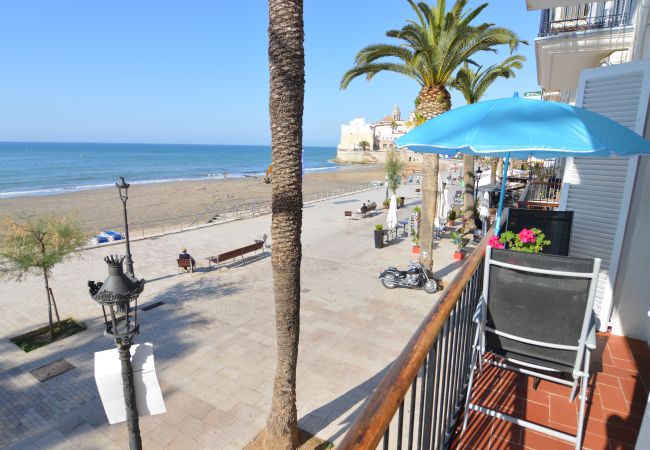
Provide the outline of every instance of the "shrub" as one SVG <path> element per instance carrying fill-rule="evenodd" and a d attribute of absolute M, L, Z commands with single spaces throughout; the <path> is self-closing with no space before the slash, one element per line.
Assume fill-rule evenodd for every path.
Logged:
<path fill-rule="evenodd" d="M 503 232 L 500 237 L 494 236 L 491 238 L 488 244 L 495 248 L 506 248 L 510 250 L 529 253 L 539 253 L 543 248 L 551 243 L 551 241 L 546 239 L 544 233 L 535 227 L 530 229 L 522 229 L 518 234 L 511 231 Z"/>
<path fill-rule="evenodd" d="M 383 229 L 383 225 L 381 224 L 376 224 L 374 229 L 377 231 L 382 231 Z"/>
<path fill-rule="evenodd" d="M 449 213 L 448 219 L 453 222 L 454 221 L 456 220 L 457 216 L 456 211 L 452 209 Z"/>

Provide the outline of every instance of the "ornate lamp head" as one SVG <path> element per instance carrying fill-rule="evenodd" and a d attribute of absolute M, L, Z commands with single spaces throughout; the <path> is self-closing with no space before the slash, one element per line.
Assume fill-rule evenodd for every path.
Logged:
<path fill-rule="evenodd" d="M 119 192 L 120 198 L 123 202 L 127 202 L 125 201 L 128 200 L 128 190 L 130 186 L 130 184 L 126 183 L 124 177 L 119 177 L 121 181 L 119 182 L 121 183 L 116 183 L 116 187 L 117 187 Z"/>
<path fill-rule="evenodd" d="M 105 335 L 125 343 L 130 343 L 133 337 L 138 334 L 139 330 L 137 319 L 137 300 L 144 287 L 145 282 L 144 278 L 139 280 L 128 277 L 123 271 L 124 256 L 114 256 L 103 258 L 108 266 L 109 275 L 103 283 L 90 281 L 88 283 L 91 297 L 101 305 L 105 321 Z"/>

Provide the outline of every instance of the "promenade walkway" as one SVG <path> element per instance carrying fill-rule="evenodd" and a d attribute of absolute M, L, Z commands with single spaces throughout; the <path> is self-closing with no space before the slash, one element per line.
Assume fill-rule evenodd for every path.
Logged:
<path fill-rule="evenodd" d="M 270 233 L 270 216 L 264 216 L 132 243 L 135 273 L 148 281 L 139 302 L 143 305 L 164 302 L 162 306 L 139 314 L 141 333 L 135 341 L 154 343 L 156 366 L 168 413 L 140 418 L 144 448 L 243 448 L 263 426 L 269 409 L 275 365 L 275 324 L 270 257 L 229 270 L 207 272 L 204 257 L 251 243 L 255 237 Z M 346 221 L 343 211 L 358 208 L 364 200 L 382 201 L 383 188 L 308 205 L 304 208 L 301 333 L 298 375 L 298 411 L 301 427 L 323 439 L 338 442 L 360 406 L 440 294 L 428 295 L 421 291 L 383 289 L 376 276 L 388 265 L 405 266 L 411 258 L 409 238 L 381 250 L 374 249 L 372 231 L 376 223 L 385 223 L 385 211 L 372 218 Z M 124 251 L 120 245 L 83 251 L 81 257 L 55 268 L 52 284 L 62 316 L 85 321 L 88 331 L 25 354 L 8 339 L 45 323 L 46 305 L 41 278 L 33 277 L 21 283 L 1 282 L 0 349 L 0 447 L 27 449 L 48 448 L 118 449 L 126 447 L 126 424 L 108 425 L 93 377 L 93 352 L 110 348 L 113 342 L 103 337 L 99 306 L 88 297 L 87 280 L 103 280 L 107 273 L 103 256 Z M 76 368 L 41 384 L 28 371 L 64 357 Z M 435 269 L 449 282 L 459 265 L 452 259 L 453 245 L 444 239 L 436 253 Z M 199 274 L 176 276 L 175 257 L 186 246 L 199 263 Z M 399 188 L 408 205 L 397 213 L 402 220 L 420 200 L 413 185 Z"/>

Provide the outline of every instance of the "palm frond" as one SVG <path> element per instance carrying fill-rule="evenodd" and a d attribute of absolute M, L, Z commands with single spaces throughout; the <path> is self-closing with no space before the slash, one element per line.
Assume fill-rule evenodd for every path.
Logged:
<path fill-rule="evenodd" d="M 358 65 L 347 71 L 342 78 L 340 85 L 341 89 L 345 89 L 353 79 L 365 75 L 366 79 L 370 80 L 377 74 L 384 71 L 398 73 L 409 77 L 415 80 L 423 86 L 424 83 L 418 71 L 410 65 L 395 63 L 367 63 L 369 64 Z"/>
<path fill-rule="evenodd" d="M 473 58 L 479 52 L 496 52 L 498 47 L 507 45 L 512 55 L 519 44 L 527 44 L 511 30 L 488 23 L 473 23 L 487 6 L 486 2 L 474 8 L 468 7 L 468 0 L 456 0 L 448 10 L 447 0 L 438 0 L 433 5 L 424 1 L 406 0 L 415 14 L 415 19 L 408 19 L 401 29 L 393 29 L 386 32 L 386 37 L 397 40 L 391 44 L 376 44 L 365 47 L 356 55 L 354 67 L 345 73 L 341 82 L 341 88 L 346 88 L 352 79 L 364 75 L 370 80 L 380 71 L 388 71 L 402 74 L 414 79 L 422 86 L 444 86 L 454 82 L 454 75 L 464 63 L 478 66 Z M 511 65 L 510 70 L 501 69 L 501 76 L 508 77 L 514 75 L 512 70 L 520 68 L 521 60 L 513 60 L 506 64 L 507 60 L 501 64 Z"/>

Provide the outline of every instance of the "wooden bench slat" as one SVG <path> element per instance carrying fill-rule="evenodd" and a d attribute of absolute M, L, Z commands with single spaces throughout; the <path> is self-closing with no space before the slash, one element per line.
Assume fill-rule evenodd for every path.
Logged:
<path fill-rule="evenodd" d="M 253 252 L 257 250 L 263 250 L 264 246 L 264 241 L 260 241 L 255 243 L 230 251 L 220 254 L 214 257 L 210 258 L 210 262 L 212 262 L 218 265 L 221 262 L 241 256 L 243 257 L 245 254 Z"/>

